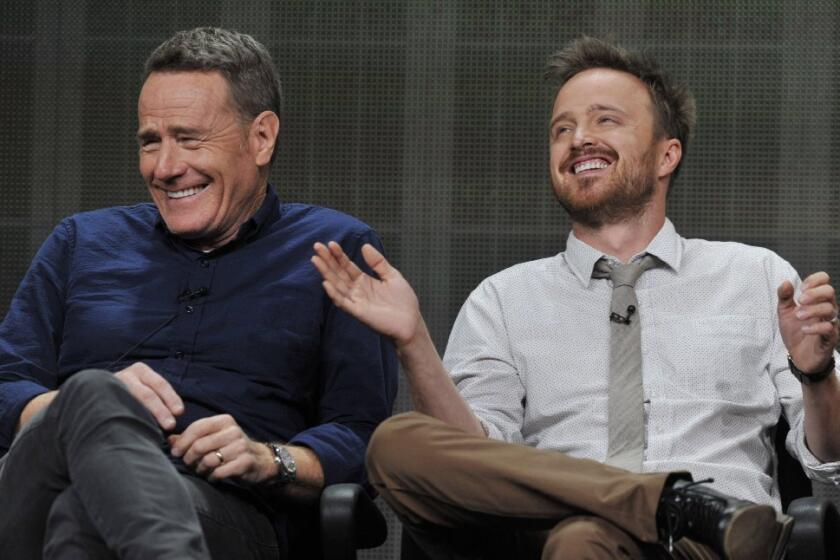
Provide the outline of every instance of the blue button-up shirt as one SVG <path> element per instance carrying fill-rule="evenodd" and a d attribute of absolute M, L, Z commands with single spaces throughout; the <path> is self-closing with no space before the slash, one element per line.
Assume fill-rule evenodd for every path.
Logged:
<path fill-rule="evenodd" d="M 319 274 L 309 261 L 314 241 L 336 240 L 360 266 L 362 244 L 382 245 L 367 225 L 339 212 L 307 205 L 281 203 L 270 186 L 264 203 L 230 244 L 209 253 L 193 250 L 167 231 L 155 206 L 149 203 L 77 214 L 62 221 L 40 249 L 15 296 L 0 329 L 0 456 L 13 440 L 15 425 L 25 404 L 36 395 L 58 387 L 73 374 L 89 367 L 116 371 L 141 360 L 168 380 L 185 403 L 185 413 L 179 418 L 176 433 L 201 417 L 225 413 L 232 415 L 249 436 L 259 441 L 283 441 L 311 448 L 319 457 L 327 484 L 346 481 L 364 482 L 364 455 L 371 432 L 391 412 L 397 384 L 397 366 L 392 344 L 335 307 L 323 291 Z"/>

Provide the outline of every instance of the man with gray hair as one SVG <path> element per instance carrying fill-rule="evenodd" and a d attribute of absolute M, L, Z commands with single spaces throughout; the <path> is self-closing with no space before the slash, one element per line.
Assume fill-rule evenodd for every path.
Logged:
<path fill-rule="evenodd" d="M 200 28 L 178 33 L 158 47 L 148 59 L 138 105 L 139 167 L 154 203 L 82 213 L 63 219 L 39 250 L 0 327 L 0 495 L 0 547 L 4 558 L 254 558 L 300 557 L 311 543 L 310 511 L 304 506 L 327 483 L 365 481 L 364 453 L 373 428 L 390 414 L 396 389 L 396 362 L 391 343 L 339 309 L 324 295 L 318 273 L 309 265 L 308 252 L 314 240 L 335 236 L 360 265 L 362 245 L 382 246 L 370 227 L 342 213 L 307 205 L 282 203 L 268 181 L 280 125 L 281 92 L 276 70 L 265 48 L 248 35 L 216 28 Z"/>

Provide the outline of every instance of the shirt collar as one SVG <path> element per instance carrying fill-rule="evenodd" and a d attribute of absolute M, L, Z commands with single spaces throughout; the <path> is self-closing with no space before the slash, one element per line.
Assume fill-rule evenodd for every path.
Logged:
<path fill-rule="evenodd" d="M 577 238 L 572 230 L 568 236 L 564 257 L 573 273 L 584 286 L 588 288 L 592 277 L 592 273 L 595 263 L 603 257 L 614 260 L 619 260 L 612 256 L 599 251 Z M 682 254 L 682 246 L 681 239 L 671 221 L 666 218 L 662 227 L 650 243 L 640 254 L 650 253 L 658 258 L 674 271 L 678 272 L 681 264 Z"/>
<path fill-rule="evenodd" d="M 215 252 L 224 248 L 226 252 L 232 248 L 255 237 L 261 231 L 265 225 L 274 221 L 279 216 L 279 199 L 272 185 L 268 184 L 266 188 L 266 195 L 259 209 L 245 222 L 241 226 L 235 238 L 224 246 L 211 252 Z M 179 238 L 170 232 L 167 227 L 159 212 L 158 213 L 155 226 L 165 233 L 167 238 L 171 241 L 179 241 Z"/>

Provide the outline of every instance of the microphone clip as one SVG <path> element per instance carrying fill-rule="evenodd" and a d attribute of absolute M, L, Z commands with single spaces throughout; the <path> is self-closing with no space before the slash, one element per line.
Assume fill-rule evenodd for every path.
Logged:
<path fill-rule="evenodd" d="M 206 287 L 201 287 L 193 290 L 187 289 L 177 296 L 178 301 L 181 302 L 192 301 L 199 298 L 203 297 L 207 295 L 209 291 Z"/>
<path fill-rule="evenodd" d="M 635 312 L 637 308 L 633 305 L 628 305 L 625 317 L 620 314 L 615 312 L 611 312 L 609 317 L 610 321 L 618 324 L 622 324 L 629 325 L 631 322 L 631 317 Z"/>

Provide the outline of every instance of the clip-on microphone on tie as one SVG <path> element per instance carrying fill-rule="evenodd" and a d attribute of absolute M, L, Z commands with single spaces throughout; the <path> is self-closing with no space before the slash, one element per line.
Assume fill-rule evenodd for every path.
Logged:
<path fill-rule="evenodd" d="M 624 324 L 630 324 L 631 320 L 631 316 L 635 313 L 636 309 L 634 305 L 629 305 L 626 310 L 627 315 L 623 316 L 618 313 L 614 312 L 610 312 L 610 321 L 615 323 Z"/>

